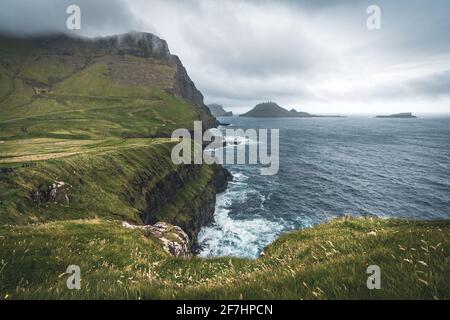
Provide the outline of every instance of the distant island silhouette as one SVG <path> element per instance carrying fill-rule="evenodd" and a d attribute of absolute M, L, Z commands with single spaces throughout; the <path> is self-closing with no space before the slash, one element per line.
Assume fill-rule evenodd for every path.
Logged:
<path fill-rule="evenodd" d="M 305 112 L 300 112 L 294 109 L 288 110 L 279 106 L 277 103 L 269 101 L 269 102 L 260 103 L 246 113 L 240 115 L 240 117 L 265 117 L 269 118 L 274 117 L 305 118 L 322 117 L 343 117 L 341 116 L 324 116 L 316 115 Z"/>
<path fill-rule="evenodd" d="M 375 117 L 377 118 L 418 118 L 411 113 L 412 112 L 408 112 L 406 113 L 401 113 L 389 115 L 379 115 Z"/>

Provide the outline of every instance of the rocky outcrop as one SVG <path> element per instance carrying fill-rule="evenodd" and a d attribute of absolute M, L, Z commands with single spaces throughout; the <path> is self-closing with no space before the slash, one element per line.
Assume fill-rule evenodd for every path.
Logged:
<path fill-rule="evenodd" d="M 137 229 L 144 230 L 148 236 L 152 236 L 156 238 L 161 242 L 163 247 L 166 252 L 176 257 L 188 258 L 192 257 L 192 253 L 191 244 L 188 236 L 180 227 L 176 226 L 163 222 L 159 222 L 153 225 L 149 225 L 139 226 L 130 224 L 126 222 L 122 222 L 122 226 L 126 228 Z"/>
<path fill-rule="evenodd" d="M 66 203 L 66 204 L 70 203 L 69 194 L 70 190 L 73 186 L 62 181 L 55 180 L 52 184 L 48 186 L 42 185 L 37 188 L 32 190 L 30 194 L 32 200 L 35 204 L 40 205 L 47 202 L 51 202 L 55 204 L 62 203 Z"/>
<path fill-rule="evenodd" d="M 219 167 L 219 171 L 218 169 L 213 180 L 215 190 L 217 193 L 221 193 L 225 191 L 228 185 L 228 182 L 233 180 L 233 176 L 232 175 L 229 171 L 222 167 Z"/>
<path fill-rule="evenodd" d="M 177 56 L 172 56 L 177 68 L 175 77 L 176 81 L 176 93 L 199 108 L 201 112 L 200 116 L 203 123 L 203 129 L 205 130 L 216 127 L 220 124 L 211 113 L 208 107 L 204 103 L 204 98 L 202 94 L 196 87 L 194 83 L 188 75 L 186 70 L 181 61 Z"/>
<path fill-rule="evenodd" d="M 82 54 L 87 57 L 102 55 L 130 55 L 140 57 L 170 60 L 172 58 L 166 41 L 150 33 L 138 32 L 133 31 L 123 34 L 92 38 L 87 38 L 75 37 L 64 34 L 57 34 L 31 38 L 32 43 L 43 49 L 49 54 L 53 54 L 67 56 Z"/>
<path fill-rule="evenodd" d="M 222 105 L 216 104 L 209 104 L 208 107 L 214 117 L 224 117 L 233 116 L 233 114 L 231 111 L 227 112 L 223 107 Z"/>

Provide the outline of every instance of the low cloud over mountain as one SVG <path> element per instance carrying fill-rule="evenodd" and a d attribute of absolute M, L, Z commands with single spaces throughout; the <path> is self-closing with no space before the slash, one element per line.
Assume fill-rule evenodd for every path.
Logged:
<path fill-rule="evenodd" d="M 188 1 L 162 0 L 154 1 L 134 0 L 92 1 L 75 1 L 82 8 L 82 29 L 75 32 L 82 35 L 95 36 L 136 30 L 152 32 L 168 41 L 173 52 L 181 57 L 194 81 L 205 96 L 207 102 L 215 102 L 235 107 L 235 111 L 243 111 L 259 101 L 273 99 L 285 105 L 303 105 L 310 112 L 364 112 L 381 113 L 407 110 L 415 112 L 449 112 L 450 93 L 448 89 L 450 70 L 450 22 L 448 18 L 450 3 L 444 0 L 422 1 L 376 1 L 381 9 L 381 30 L 368 30 L 366 26 L 367 8 L 374 1 L 268 1 L 241 0 L 226 1 L 192 0 Z M 21 34 L 57 31 L 65 32 L 66 7 L 74 1 L 56 1 L 44 0 L 37 2 L 4 0 L 0 14 L 0 31 Z"/>

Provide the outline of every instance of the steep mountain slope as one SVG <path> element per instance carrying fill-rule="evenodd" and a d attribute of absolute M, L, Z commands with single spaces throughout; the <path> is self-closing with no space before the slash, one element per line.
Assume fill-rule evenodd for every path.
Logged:
<path fill-rule="evenodd" d="M 1 126 L 0 139 L 22 136 L 44 136 L 50 134 L 55 137 L 79 136 L 96 138 L 105 136 L 126 137 L 139 137 L 168 136 L 174 128 L 183 127 L 192 128 L 193 119 L 202 119 L 206 128 L 214 127 L 217 123 L 203 102 L 203 97 L 188 76 L 185 69 L 178 58 L 170 54 L 166 42 L 151 34 L 131 32 L 127 34 L 96 39 L 71 38 L 63 35 L 26 39 L 0 38 L 0 114 Z M 45 125 L 41 124 L 45 117 Z"/>
<path fill-rule="evenodd" d="M 127 34 L 93 39 L 73 38 L 63 35 L 22 38 L 0 37 L 0 223 L 17 224 L 55 220 L 96 217 L 131 221 L 136 223 L 164 221 L 182 226 L 194 242 L 200 227 L 212 220 L 216 192 L 224 189 L 230 175 L 220 166 L 174 165 L 169 157 L 173 143 L 168 139 L 175 128 L 193 129 L 193 121 L 202 120 L 204 129 L 216 126 L 217 122 L 203 102 L 203 96 L 196 88 L 178 57 L 171 55 L 165 41 L 151 34 L 132 32 Z"/>

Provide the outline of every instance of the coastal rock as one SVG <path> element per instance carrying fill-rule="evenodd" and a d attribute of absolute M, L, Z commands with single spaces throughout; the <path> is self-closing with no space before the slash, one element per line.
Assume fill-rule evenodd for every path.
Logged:
<path fill-rule="evenodd" d="M 215 175 L 214 182 L 214 186 L 216 193 L 220 193 L 225 191 L 228 185 L 228 182 L 233 180 L 233 176 L 232 175 L 229 171 L 222 167 L 221 168 L 220 166 Z"/>
<path fill-rule="evenodd" d="M 126 228 L 144 230 L 147 234 L 157 238 L 162 244 L 165 251 L 170 254 L 176 257 L 188 258 L 192 257 L 192 250 L 189 237 L 180 227 L 176 226 L 163 222 L 159 222 L 153 225 L 143 225 L 145 226 L 132 225 L 126 222 L 122 222 L 122 226 Z"/>
<path fill-rule="evenodd" d="M 228 111 L 224 110 L 223 106 L 218 104 L 209 104 L 208 107 L 213 115 L 213 116 L 218 117 L 222 117 L 233 116 L 233 114 L 231 111 L 227 112 Z"/>
<path fill-rule="evenodd" d="M 31 197 L 32 201 L 38 205 L 40 205 L 46 202 L 53 202 L 54 204 L 63 203 L 70 204 L 69 193 L 72 186 L 64 181 L 55 180 L 52 184 L 46 187 L 41 185 L 38 188 L 31 191 Z"/>

